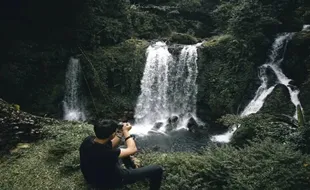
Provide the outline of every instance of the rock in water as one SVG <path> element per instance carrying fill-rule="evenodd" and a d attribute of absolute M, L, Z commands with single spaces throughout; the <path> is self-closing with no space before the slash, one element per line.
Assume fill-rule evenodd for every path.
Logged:
<path fill-rule="evenodd" d="M 177 116 L 171 116 L 173 117 L 169 117 L 167 121 L 168 124 L 166 126 L 166 132 L 169 132 L 176 129 L 178 125 L 178 123 L 179 117 Z"/>
<path fill-rule="evenodd" d="M 169 123 L 176 123 L 179 119 L 179 117 L 177 116 L 173 116 L 168 119 Z"/>
<path fill-rule="evenodd" d="M 155 131 L 156 131 L 160 129 L 163 125 L 163 122 L 157 122 L 153 125 L 155 126 L 151 129 Z"/>
<path fill-rule="evenodd" d="M 188 127 L 189 131 L 194 133 L 195 132 L 198 130 L 199 126 L 195 119 L 192 117 L 188 120 L 187 129 Z"/>

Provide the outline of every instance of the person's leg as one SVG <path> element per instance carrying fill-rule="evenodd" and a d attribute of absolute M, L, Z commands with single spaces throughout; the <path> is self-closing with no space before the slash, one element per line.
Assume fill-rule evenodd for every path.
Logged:
<path fill-rule="evenodd" d="M 149 179 L 150 183 L 150 190 L 158 190 L 160 189 L 163 171 L 163 169 L 159 166 L 155 165 L 152 165 L 148 166 L 135 169 L 129 170 L 122 175 L 123 181 L 124 184 L 128 184 L 135 183 L 135 182 L 147 179 Z"/>
<path fill-rule="evenodd" d="M 133 169 L 137 168 L 135 164 L 130 156 L 126 157 L 121 159 L 121 160 L 123 164 L 124 164 L 127 169 Z"/>

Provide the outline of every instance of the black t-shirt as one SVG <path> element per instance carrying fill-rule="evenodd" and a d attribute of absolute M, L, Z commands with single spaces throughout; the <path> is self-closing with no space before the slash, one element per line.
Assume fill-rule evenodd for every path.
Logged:
<path fill-rule="evenodd" d="M 102 186 L 107 187 L 113 187 L 121 182 L 120 173 L 120 168 L 118 160 L 120 153 L 120 149 L 113 149 L 111 140 L 104 144 L 97 143 L 94 141 L 95 137 L 90 135 L 89 137 L 85 138 L 80 147 L 80 162 L 81 170 L 87 183 L 100 187 Z"/>

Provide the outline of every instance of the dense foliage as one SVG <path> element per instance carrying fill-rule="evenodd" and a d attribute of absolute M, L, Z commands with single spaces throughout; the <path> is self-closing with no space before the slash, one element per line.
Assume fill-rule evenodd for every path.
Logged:
<path fill-rule="evenodd" d="M 81 57 L 80 46 L 90 58 L 100 77 L 92 77 L 96 75 L 86 60 L 82 58 L 83 69 L 91 86 L 91 90 L 95 95 L 95 101 L 102 110 L 101 114 L 116 115 L 119 110 L 132 109 L 139 91 L 139 83 L 144 65 L 144 53 L 147 43 L 139 46 L 140 41 L 164 40 L 173 43 L 186 44 L 206 40 L 207 44 L 214 44 L 200 52 L 200 62 L 199 101 L 205 106 L 199 110 L 203 113 L 210 113 L 213 120 L 226 113 L 235 113 L 240 105 L 244 105 L 251 97 L 255 88 L 256 72 L 256 66 L 262 64 L 265 60 L 267 52 L 275 34 L 286 31 L 299 31 L 303 23 L 307 23 L 309 9 L 308 5 L 300 1 L 279 0 L 275 1 L 257 0 L 253 1 L 246 0 L 226 1 L 212 0 L 208 1 L 196 0 L 184 0 L 180 1 L 168 0 L 134 0 L 130 1 L 116 0 L 88 0 L 84 1 L 49 1 L 45 3 L 33 0 L 30 4 L 22 3 L 18 5 L 10 4 L 7 7 L 9 11 L 5 16 L 3 42 L 1 46 L 9 51 L 1 53 L 3 60 L 0 69 L 0 86 L 8 90 L 0 92 L 1 97 L 8 101 L 20 104 L 25 110 L 42 115 L 47 114 L 54 117 L 62 117 L 61 113 L 66 66 L 70 56 Z M 102 106 L 108 97 L 128 90 L 123 87 L 130 87 L 129 95 L 117 95 L 121 103 Z M 88 106 L 92 114 L 94 110 L 89 92 L 85 86 L 84 94 L 88 101 Z M 230 67 L 243 69 L 224 72 L 220 75 L 211 73 L 220 68 L 230 69 Z M 293 58 L 294 63 L 307 64 L 303 61 L 306 55 L 302 54 Z M 214 43 L 216 36 L 231 36 L 228 40 L 221 43 Z M 124 75 L 126 79 L 123 83 L 116 82 L 112 88 L 111 82 Z M 303 83 L 307 77 L 301 79 L 297 78 L 299 84 Z M 217 90 L 211 85 L 214 78 Z M 244 72 L 249 74 L 244 78 L 240 78 Z M 225 81 L 226 78 L 236 78 L 232 81 Z M 214 69 L 207 70 L 210 63 Z M 127 48 L 129 53 L 122 54 Z M 222 95 L 217 98 L 219 91 Z M 107 53 L 110 49 L 114 53 Z M 223 98 L 228 101 L 222 103 Z M 135 50 L 132 45 L 140 50 Z M 292 46 L 292 52 L 296 46 Z M 302 67 L 293 66 L 297 69 Z M 130 73 L 128 77 L 125 73 Z M 245 91 L 248 86 L 249 90 Z"/>

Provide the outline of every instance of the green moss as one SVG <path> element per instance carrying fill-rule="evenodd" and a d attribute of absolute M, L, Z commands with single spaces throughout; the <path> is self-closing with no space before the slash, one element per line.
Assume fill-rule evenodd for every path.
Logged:
<path fill-rule="evenodd" d="M 249 46 L 245 41 L 237 39 L 230 35 L 222 35 L 206 41 L 203 45 L 199 52 L 198 64 L 199 68 L 198 83 L 199 87 L 198 92 L 198 109 L 209 108 L 211 113 L 207 114 L 215 119 L 224 114 L 231 113 L 236 113 L 240 104 L 247 95 L 254 92 L 250 91 L 253 87 L 253 80 L 257 78 L 256 67 L 252 53 L 254 46 Z"/>
<path fill-rule="evenodd" d="M 203 43 L 203 47 L 211 47 L 219 45 L 221 43 L 226 43 L 224 42 L 232 39 L 232 36 L 228 34 L 224 34 L 224 35 L 215 36 L 209 39 Z"/>
<path fill-rule="evenodd" d="M 13 104 L 13 108 L 14 107 L 16 111 L 20 111 L 20 105 L 16 104 Z"/>
<path fill-rule="evenodd" d="M 295 107 L 293 103 L 291 103 L 290 95 L 288 89 L 283 85 L 279 85 L 277 86 L 276 86 L 272 93 L 267 97 L 263 106 L 260 111 L 262 113 L 267 113 L 277 115 L 284 114 L 293 116 L 295 113 L 296 108 Z"/>
<path fill-rule="evenodd" d="M 169 39 L 172 43 L 185 44 L 195 44 L 199 41 L 193 36 L 188 34 L 176 33 L 172 33 L 171 37 Z"/>
<path fill-rule="evenodd" d="M 149 43 L 147 41 L 133 38 L 131 38 L 117 45 L 97 49 L 96 51 L 87 53 L 95 69 L 96 76 L 87 60 L 83 60 L 84 70 L 87 79 L 90 84 L 91 91 L 92 91 L 97 109 L 100 110 L 100 114 L 104 117 L 115 117 L 125 110 L 132 110 L 134 107 L 135 101 L 140 92 L 140 82 L 143 73 L 145 62 L 145 52 Z"/>
<path fill-rule="evenodd" d="M 280 143 L 286 143 L 291 141 L 290 136 L 296 132 L 291 125 L 274 116 L 267 114 L 253 114 L 241 119 L 240 116 L 230 115 L 225 115 L 219 120 L 229 127 L 234 125 L 239 127 L 234 134 L 231 140 L 231 145 L 238 147 L 243 147 L 249 144 L 249 142 L 254 141 L 260 142 L 265 140 L 269 138 Z"/>

